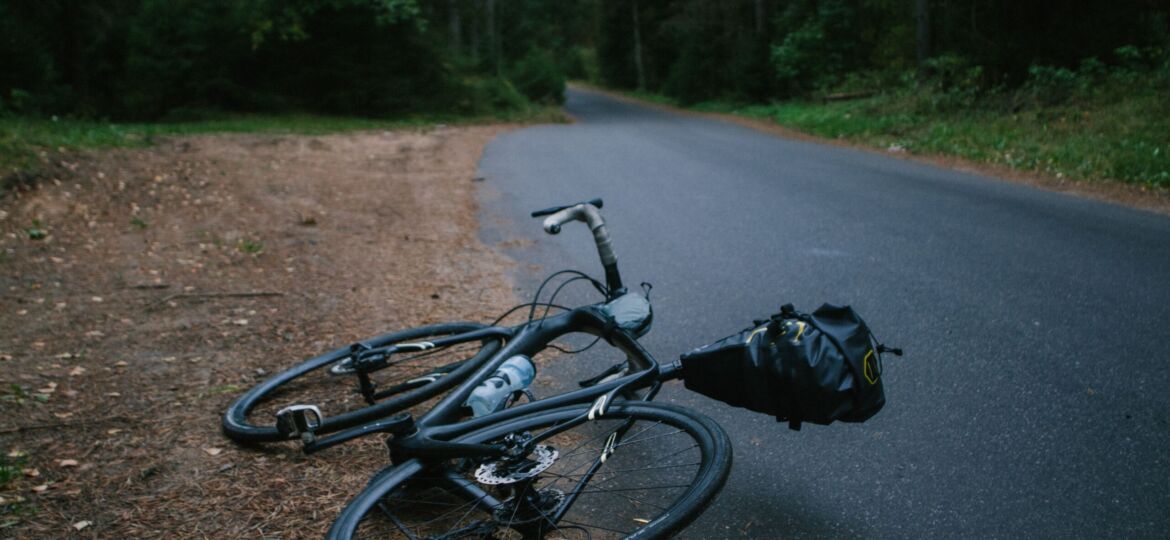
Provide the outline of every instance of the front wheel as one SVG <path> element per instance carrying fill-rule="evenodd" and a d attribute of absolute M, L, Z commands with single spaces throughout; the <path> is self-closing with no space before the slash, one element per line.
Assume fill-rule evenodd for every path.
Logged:
<path fill-rule="evenodd" d="M 671 536 L 695 519 L 722 488 L 731 466 L 731 447 L 725 432 L 709 418 L 683 408 L 651 403 L 627 402 L 613 404 L 603 417 L 587 420 L 588 406 L 575 406 L 540 412 L 489 427 L 460 438 L 456 442 L 506 444 L 534 436 L 532 450 L 522 459 L 462 459 L 434 462 L 413 459 L 378 473 L 362 493 L 349 503 L 326 536 L 331 540 L 375 538 L 534 538 L 587 539 L 636 537 L 659 538 Z M 555 435 L 543 436 L 549 428 L 557 428 Z"/>
<path fill-rule="evenodd" d="M 353 369 L 353 354 L 348 346 L 308 360 L 263 382 L 235 400 L 225 413 L 221 424 L 224 434 L 236 442 L 245 443 L 273 442 L 286 439 L 275 428 L 275 413 L 286 406 L 299 404 L 319 406 L 326 417 L 316 433 L 323 434 L 351 427 L 390 415 L 434 397 L 454 386 L 500 349 L 500 338 L 486 338 L 427 350 L 397 355 L 385 368 L 367 374 L 375 390 L 367 396 L 361 393 L 358 376 Z M 483 329 L 484 325 L 473 323 L 449 323 L 409 329 L 363 340 L 360 344 L 373 348 L 408 342 L 421 342 Z"/>

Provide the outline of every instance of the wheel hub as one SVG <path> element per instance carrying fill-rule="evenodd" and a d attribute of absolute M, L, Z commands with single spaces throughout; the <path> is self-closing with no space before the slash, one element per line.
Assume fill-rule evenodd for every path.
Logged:
<path fill-rule="evenodd" d="M 508 528 L 544 520 L 548 520 L 555 511 L 565 501 L 565 495 L 563 491 L 551 488 L 533 491 L 529 489 L 526 495 L 519 495 L 507 500 L 493 511 L 493 518 L 497 523 L 506 524 Z"/>

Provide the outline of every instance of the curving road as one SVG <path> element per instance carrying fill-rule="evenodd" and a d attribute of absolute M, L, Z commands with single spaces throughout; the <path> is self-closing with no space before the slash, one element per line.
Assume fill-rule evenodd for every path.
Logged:
<path fill-rule="evenodd" d="M 517 130 L 492 141 L 481 160 L 483 238 L 508 248 L 521 265 L 522 294 L 528 294 L 546 271 L 570 266 L 600 273 L 595 250 L 582 227 L 544 238 L 528 210 L 601 196 L 627 284 L 651 280 L 657 320 L 645 344 L 663 361 L 735 331 L 789 301 L 808 311 L 825 301 L 853 304 L 885 342 L 905 347 L 907 357 L 886 359 L 887 407 L 867 424 L 808 425 L 798 433 L 766 417 L 727 407 L 670 384 L 661 399 L 695 407 L 725 426 L 734 444 L 736 461 L 730 481 L 713 507 L 685 532 L 693 538 L 858 537 L 1164 537 L 1170 523 L 1170 218 L 866 152 L 779 138 L 726 123 L 652 110 L 583 91 L 570 91 L 566 108 L 579 123 Z"/>

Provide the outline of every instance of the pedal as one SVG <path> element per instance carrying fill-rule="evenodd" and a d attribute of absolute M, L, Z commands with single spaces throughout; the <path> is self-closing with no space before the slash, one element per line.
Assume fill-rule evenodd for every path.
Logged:
<path fill-rule="evenodd" d="M 279 433 L 289 439 L 299 437 L 306 443 L 312 442 L 316 439 L 315 432 L 322 424 L 324 417 L 319 408 L 313 405 L 292 405 L 282 409 L 276 413 L 276 426 Z"/>

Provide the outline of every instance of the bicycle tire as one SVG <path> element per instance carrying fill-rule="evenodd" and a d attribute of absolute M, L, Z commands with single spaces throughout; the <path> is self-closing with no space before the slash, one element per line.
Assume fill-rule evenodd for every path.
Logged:
<path fill-rule="evenodd" d="M 240 443 L 249 444 L 287 440 L 276 429 L 273 414 L 277 408 L 293 404 L 321 405 L 327 402 L 334 405 L 333 410 L 323 407 L 326 416 L 316 432 L 323 435 L 390 415 L 427 400 L 454 386 L 499 350 L 501 343 L 497 337 L 464 345 L 463 353 L 468 354 L 475 348 L 474 354 L 450 364 L 454 370 L 429 382 L 387 396 L 371 406 L 364 401 L 351 403 L 363 399 L 351 390 L 356 387 L 356 377 L 343 377 L 344 383 L 326 375 L 329 369 L 352 356 L 348 346 L 310 359 L 257 385 L 239 397 L 229 407 L 222 418 L 222 431 L 229 438 Z M 405 341 L 425 341 L 429 338 L 465 333 L 487 327 L 477 323 L 447 323 L 410 329 L 366 339 L 360 342 L 373 348 Z M 396 365 L 379 371 L 382 382 L 404 380 L 433 368 L 417 365 L 400 371 Z M 282 393 L 291 394 L 294 386 L 316 376 L 307 386 L 318 385 L 324 387 L 310 391 L 301 390 L 302 397 L 279 400 Z M 416 354 L 442 362 L 444 348 Z M 258 425 L 253 418 L 266 415 L 265 425 Z M 338 413 L 339 406 L 348 410 Z"/>
<path fill-rule="evenodd" d="M 537 475 L 552 480 L 541 485 L 535 478 L 526 493 L 553 500 L 545 511 L 511 511 L 506 500 L 492 512 L 467 501 L 468 496 L 438 486 L 437 479 L 455 473 L 483 488 L 476 475 L 482 473 L 484 465 L 467 459 L 430 463 L 415 458 L 379 471 L 362 492 L 346 506 L 325 537 L 330 540 L 347 540 L 370 537 L 444 538 L 469 537 L 519 537 L 592 538 L 613 537 L 668 538 L 690 524 L 720 492 L 731 468 L 732 454 L 726 433 L 712 420 L 696 412 L 673 406 L 641 402 L 614 403 L 602 417 L 587 421 L 549 439 L 549 446 L 559 450 L 554 462 Z M 584 417 L 589 406 L 572 406 L 536 413 L 495 425 L 460 438 L 456 442 L 478 443 L 499 441 L 508 434 L 528 432 Z M 616 443 L 607 461 L 591 453 L 612 426 L 630 420 L 635 422 Z M 557 523 L 547 523 L 549 515 L 560 513 L 568 498 L 563 490 L 551 486 L 575 476 L 582 477 L 580 492 Z M 434 534 L 430 528 L 438 524 L 451 527 L 445 534 Z M 582 436 L 585 441 L 574 447 L 560 447 L 567 441 L 575 443 Z M 581 471 L 600 466 L 590 479 Z M 675 485 L 661 475 L 678 477 Z M 594 521 L 607 519 L 605 527 Z M 563 498 L 555 502 L 559 490 Z"/>

